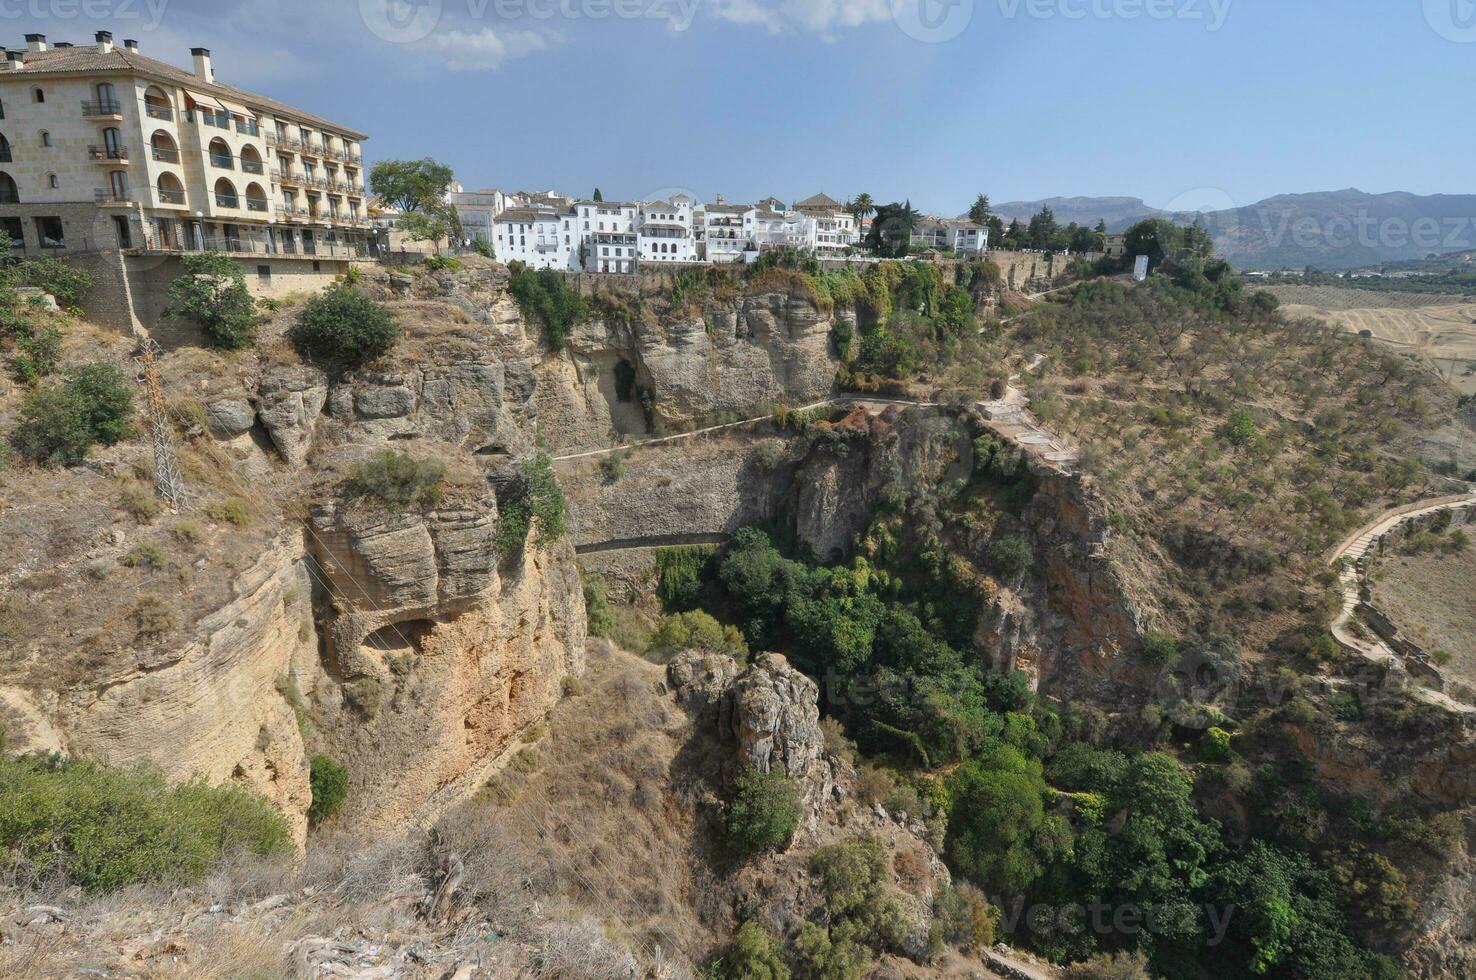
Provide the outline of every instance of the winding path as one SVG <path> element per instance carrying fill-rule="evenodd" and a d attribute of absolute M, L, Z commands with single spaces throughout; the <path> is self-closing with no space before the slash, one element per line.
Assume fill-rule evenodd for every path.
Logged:
<path fill-rule="evenodd" d="M 1399 665 L 1402 660 L 1382 639 L 1370 634 L 1360 637 L 1351 629 L 1361 597 L 1363 575 L 1360 564 L 1385 536 L 1406 522 L 1437 512 L 1476 506 L 1476 493 L 1468 493 L 1413 503 L 1386 512 L 1345 539 L 1328 554 L 1329 564 L 1345 563 L 1340 575 L 1340 584 L 1343 597 L 1342 609 L 1330 628 L 1334 638 L 1346 648 L 1356 652 L 1375 663 Z M 1456 701 L 1439 692 L 1420 687 L 1420 695 L 1423 699 L 1450 709 L 1466 713 L 1476 712 L 1476 708 Z"/>

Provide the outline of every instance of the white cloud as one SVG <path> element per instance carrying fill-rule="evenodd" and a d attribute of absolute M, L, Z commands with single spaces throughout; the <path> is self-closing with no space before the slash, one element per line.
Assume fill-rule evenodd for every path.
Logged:
<path fill-rule="evenodd" d="M 488 26 L 474 32 L 455 30 L 436 32 L 418 46 L 443 56 L 443 65 L 452 70 L 483 70 L 496 68 L 508 60 L 546 49 L 555 38 L 532 31 L 509 31 L 497 32 Z"/>
<path fill-rule="evenodd" d="M 799 31 L 817 33 L 828 40 L 833 39 L 838 31 L 876 22 L 892 20 L 891 0 L 709 0 L 712 12 L 722 19 L 739 24 L 762 26 L 772 33 Z"/>

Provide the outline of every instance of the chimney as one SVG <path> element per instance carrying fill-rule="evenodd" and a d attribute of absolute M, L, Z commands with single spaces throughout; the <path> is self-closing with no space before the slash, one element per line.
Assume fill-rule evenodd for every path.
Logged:
<path fill-rule="evenodd" d="M 7 52 L 7 62 L 6 66 L 11 70 L 20 70 L 23 66 L 23 61 L 22 52 L 12 50 Z"/>
<path fill-rule="evenodd" d="M 124 44 L 125 49 L 130 52 L 137 53 L 139 52 L 139 42 L 135 39 L 125 39 Z"/>
<path fill-rule="evenodd" d="M 197 47 L 192 49 L 195 76 L 207 82 L 213 82 L 213 72 L 209 48 Z"/>
<path fill-rule="evenodd" d="M 57 42 L 53 47 L 56 49 L 66 49 L 74 47 L 73 43 L 69 42 Z"/>
<path fill-rule="evenodd" d="M 110 53 L 113 49 L 113 36 L 111 32 L 105 31 L 98 31 L 95 35 L 98 51 L 103 54 Z"/>
<path fill-rule="evenodd" d="M 48 48 L 45 34 L 27 34 L 25 38 L 28 50 L 34 52 L 44 52 Z"/>

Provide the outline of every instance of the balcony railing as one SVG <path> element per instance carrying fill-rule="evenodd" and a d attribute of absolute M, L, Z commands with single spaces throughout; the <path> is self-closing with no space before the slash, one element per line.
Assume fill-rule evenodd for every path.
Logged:
<path fill-rule="evenodd" d="M 245 122 L 237 120 L 235 124 L 236 132 L 255 137 L 260 135 L 260 130 L 258 125 L 253 122 Z"/>
<path fill-rule="evenodd" d="M 89 158 L 94 161 L 109 160 L 129 160 L 129 152 L 127 146 L 99 146 L 93 145 L 88 148 Z"/>
<path fill-rule="evenodd" d="M 246 198 L 248 210 L 256 212 L 266 212 L 270 210 L 270 204 L 268 200 L 264 199 L 260 199 Z"/>
<path fill-rule="evenodd" d="M 83 100 L 81 104 L 82 108 L 82 113 L 85 117 L 122 115 L 122 106 L 117 100 Z"/>
<path fill-rule="evenodd" d="M 133 199 L 132 193 L 126 191 L 120 192 L 110 188 L 100 188 L 95 190 L 95 203 L 102 205 L 131 203 Z"/>
<path fill-rule="evenodd" d="M 240 200 L 238 196 L 215 193 L 215 202 L 217 207 L 229 208 L 236 209 L 240 207 Z"/>
<path fill-rule="evenodd" d="M 295 173 L 278 169 L 273 169 L 272 174 L 272 178 L 280 183 L 300 184 L 302 181 L 301 176 Z"/>
<path fill-rule="evenodd" d="M 153 159 L 158 162 L 171 163 L 180 163 L 180 155 L 178 150 L 155 146 L 151 148 Z"/>
<path fill-rule="evenodd" d="M 149 117 L 161 120 L 172 121 L 174 117 L 174 111 L 172 107 L 149 103 L 145 104 L 146 113 Z"/>
<path fill-rule="evenodd" d="M 259 175 L 264 173 L 264 165 L 261 161 L 242 158 L 240 162 L 241 171 Z"/>
<path fill-rule="evenodd" d="M 6 146 L 0 149 L 0 162 L 7 163 L 13 162 L 12 157 L 12 152 L 9 146 Z"/>
<path fill-rule="evenodd" d="M 210 154 L 209 160 L 213 166 L 220 169 L 234 169 L 234 162 L 233 157 L 214 154 Z"/>
<path fill-rule="evenodd" d="M 176 205 L 185 205 L 187 202 L 185 191 L 161 188 L 157 188 L 156 191 L 161 204 Z"/>
<path fill-rule="evenodd" d="M 206 238 L 201 243 L 191 240 L 170 244 L 152 242 L 145 248 L 136 251 L 174 253 L 203 251 L 265 256 L 276 255 L 312 255 L 318 257 L 346 259 L 368 255 L 367 246 L 361 243 L 345 242 L 328 242 L 297 243 L 282 241 L 275 244 L 269 241 L 238 238 Z"/>

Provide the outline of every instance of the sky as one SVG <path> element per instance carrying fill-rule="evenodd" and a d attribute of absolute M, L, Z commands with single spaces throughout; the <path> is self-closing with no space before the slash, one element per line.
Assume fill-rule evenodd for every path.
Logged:
<path fill-rule="evenodd" d="M 27 32 L 81 44 L 101 28 L 140 41 L 143 53 L 188 67 L 192 46 L 211 48 L 217 79 L 276 98 L 371 134 L 364 151 L 371 160 L 431 156 L 452 165 L 465 188 L 556 189 L 584 197 L 599 187 L 607 199 L 649 199 L 682 190 L 706 200 L 798 199 L 822 191 L 841 201 L 864 191 L 880 202 L 908 199 L 921 210 L 957 215 L 981 192 L 997 203 L 1054 196 L 1125 195 L 1178 211 L 1248 205 L 1273 194 L 1356 187 L 1369 192 L 1476 193 L 1476 131 L 1469 114 L 1476 83 L 1476 0 L 0 0 L 0 42 L 19 47 Z"/>

